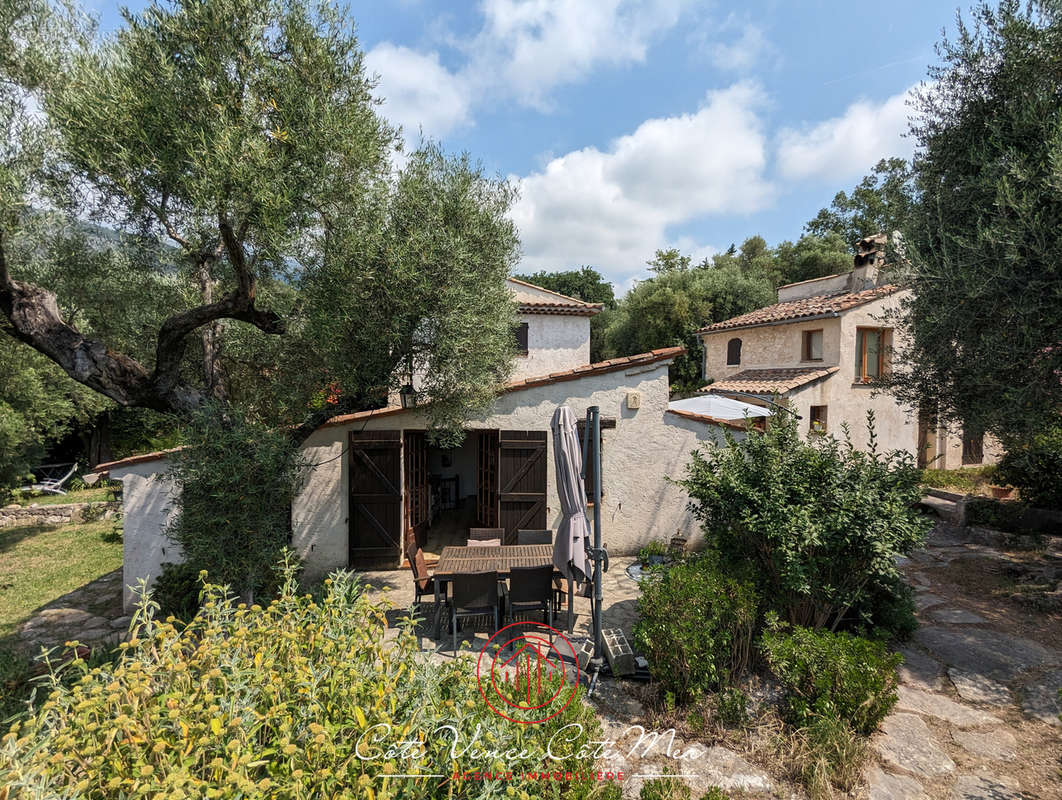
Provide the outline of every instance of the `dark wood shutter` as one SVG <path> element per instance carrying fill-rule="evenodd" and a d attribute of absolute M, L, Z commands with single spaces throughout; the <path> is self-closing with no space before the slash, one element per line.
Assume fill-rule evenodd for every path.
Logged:
<path fill-rule="evenodd" d="M 492 429 L 477 431 L 477 522 L 479 527 L 493 528 L 498 526 L 497 522 L 499 510 L 498 481 L 498 465 L 499 443 L 498 431 Z"/>
<path fill-rule="evenodd" d="M 499 431 L 499 521 L 497 527 L 505 529 L 503 544 L 515 544 L 518 529 L 546 529 L 547 443 L 547 433 L 543 431 Z"/>
<path fill-rule="evenodd" d="M 528 342 L 528 338 L 529 324 L 525 322 L 518 324 L 515 331 L 516 345 L 517 353 L 521 355 L 527 355 L 529 351 Z"/>
<path fill-rule="evenodd" d="M 739 338 L 733 338 L 728 341 L 727 350 L 727 365 L 740 365 L 741 361 L 741 356 L 742 340 Z"/>
<path fill-rule="evenodd" d="M 385 561 L 397 563 L 403 526 L 401 516 L 402 501 L 401 470 L 402 433 L 396 430 L 350 432 L 349 463 L 349 524 L 348 555 L 351 566 Z"/>
<path fill-rule="evenodd" d="M 406 538 L 406 555 L 410 558 L 417 547 L 424 547 L 428 525 L 428 496 L 429 490 L 427 468 L 427 450 L 426 437 L 424 431 L 405 431 L 404 441 L 406 516 L 405 534 Z"/>

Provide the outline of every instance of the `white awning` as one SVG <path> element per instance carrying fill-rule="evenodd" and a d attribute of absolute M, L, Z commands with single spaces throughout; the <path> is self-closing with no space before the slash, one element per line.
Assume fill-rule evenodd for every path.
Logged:
<path fill-rule="evenodd" d="M 770 416 L 773 412 L 768 408 L 751 404 L 719 395 L 706 394 L 669 402 L 668 408 L 672 410 L 680 410 L 726 420 L 742 420 L 746 417 L 763 417 Z"/>

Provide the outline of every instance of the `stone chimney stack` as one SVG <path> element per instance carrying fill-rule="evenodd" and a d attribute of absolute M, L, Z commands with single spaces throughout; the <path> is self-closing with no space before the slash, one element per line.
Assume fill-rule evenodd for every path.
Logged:
<path fill-rule="evenodd" d="M 861 239 L 856 246 L 857 252 L 854 258 L 854 268 L 849 275 L 849 292 L 856 292 L 875 287 L 879 285 L 879 270 L 884 265 L 885 255 L 885 250 L 888 239 L 887 234 L 881 233 Z"/>

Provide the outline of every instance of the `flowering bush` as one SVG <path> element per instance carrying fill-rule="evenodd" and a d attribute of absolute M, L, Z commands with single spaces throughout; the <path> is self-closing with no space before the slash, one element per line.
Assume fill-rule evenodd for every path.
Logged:
<path fill-rule="evenodd" d="M 368 600 L 351 574 L 334 574 L 320 600 L 297 594 L 291 567 L 279 597 L 266 608 L 238 605 L 217 586 L 205 586 L 203 608 L 187 626 L 156 619 L 154 602 L 144 596 L 131 635 L 114 664 L 93 668 L 76 659 L 67 668 L 83 672 L 72 681 L 53 674 L 50 696 L 12 726 L 0 745 L 0 784 L 26 797 L 145 798 L 387 798 L 527 796 L 522 783 L 466 776 L 466 772 L 591 771 L 594 761 L 579 754 L 566 734 L 554 760 L 546 757 L 546 742 L 565 725 L 583 724 L 582 744 L 597 735 L 596 719 L 578 696 L 555 718 L 537 725 L 516 724 L 491 713 L 476 687 L 474 663 L 467 659 L 435 666 L 418 649 L 409 617 L 388 642 L 384 607 Z M 530 783 L 534 796 L 584 796 L 592 782 L 553 780 Z M 442 776 L 417 778 L 391 777 L 411 774 Z"/>

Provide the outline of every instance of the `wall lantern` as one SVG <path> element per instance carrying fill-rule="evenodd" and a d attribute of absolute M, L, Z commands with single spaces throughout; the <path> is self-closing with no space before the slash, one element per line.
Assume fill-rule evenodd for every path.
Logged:
<path fill-rule="evenodd" d="M 402 386 L 399 392 L 401 407 L 404 409 L 410 409 L 416 407 L 416 392 L 412 384 L 407 384 Z"/>

